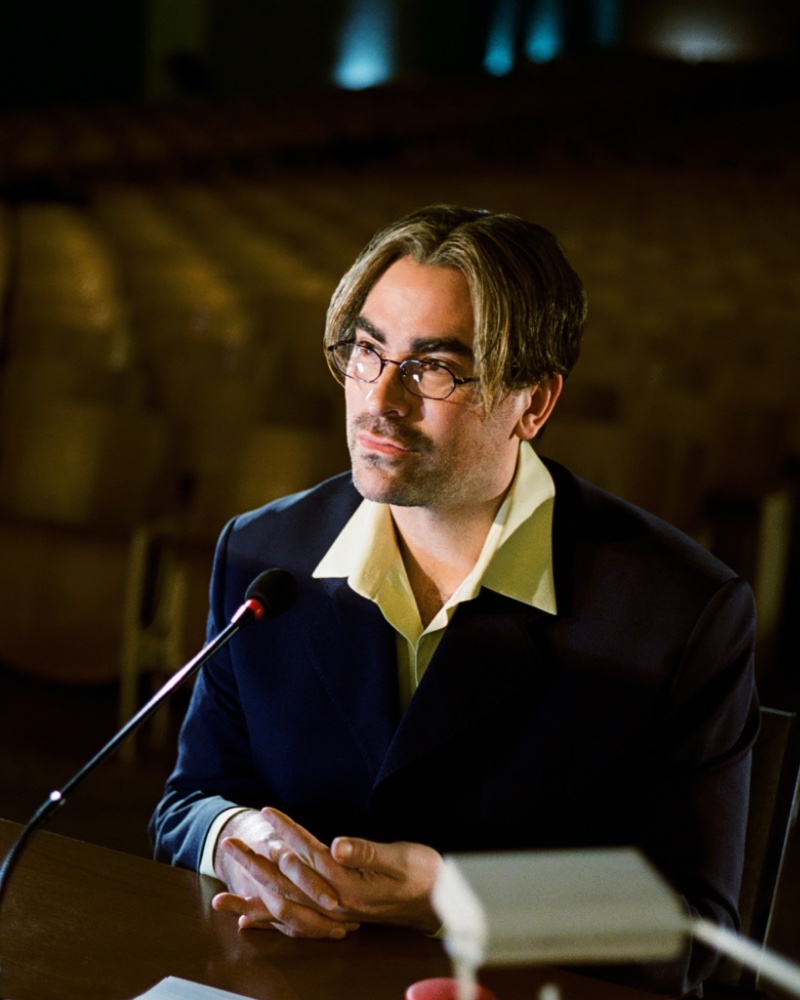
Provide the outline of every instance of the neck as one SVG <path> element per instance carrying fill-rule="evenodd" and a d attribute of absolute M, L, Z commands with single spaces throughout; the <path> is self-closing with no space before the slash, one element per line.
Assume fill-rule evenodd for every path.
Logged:
<path fill-rule="evenodd" d="M 475 566 L 494 518 L 502 503 L 504 493 L 477 508 L 472 506 L 469 510 L 444 510 L 416 507 L 391 507 L 399 548 L 424 627 L 428 624 Z"/>

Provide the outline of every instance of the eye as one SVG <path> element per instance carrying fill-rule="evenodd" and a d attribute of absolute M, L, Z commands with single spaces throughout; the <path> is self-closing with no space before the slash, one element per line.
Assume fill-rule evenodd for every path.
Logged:
<path fill-rule="evenodd" d="M 427 368 L 451 368 L 451 363 L 442 359 L 431 357 L 413 358 L 419 365 L 425 366 Z"/>
<path fill-rule="evenodd" d="M 421 358 L 418 362 L 425 366 L 425 370 L 434 372 L 438 371 L 442 371 L 446 374 L 458 378 L 464 377 L 465 373 L 463 368 L 456 359 L 429 358 Z"/>
<path fill-rule="evenodd" d="M 380 354 L 378 347 L 373 343 L 360 339 L 355 339 L 355 348 L 361 353 L 367 353 Z"/>

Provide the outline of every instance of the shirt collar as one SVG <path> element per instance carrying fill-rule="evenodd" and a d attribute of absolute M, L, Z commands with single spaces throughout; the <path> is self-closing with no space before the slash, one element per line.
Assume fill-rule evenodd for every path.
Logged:
<path fill-rule="evenodd" d="M 552 523 L 555 489 L 551 475 L 529 444 L 521 442 L 515 477 L 490 529 L 475 566 L 450 599 L 447 607 L 475 597 L 482 586 L 551 614 L 557 613 L 552 556 Z M 414 604 L 404 566 L 397 545 L 390 506 L 364 499 L 313 572 L 315 578 L 346 578 L 354 591 L 384 607 L 388 604 L 405 608 Z"/>

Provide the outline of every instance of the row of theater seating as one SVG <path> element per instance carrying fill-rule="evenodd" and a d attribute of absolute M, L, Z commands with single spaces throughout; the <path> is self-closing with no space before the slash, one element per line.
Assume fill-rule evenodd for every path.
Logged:
<path fill-rule="evenodd" d="M 743 162 L 760 171 L 780 171 L 787 142 L 783 120 L 795 113 L 796 72 L 793 64 L 692 64 L 611 51 L 543 64 L 529 64 L 504 77 L 474 76 L 409 77 L 385 86 L 355 92 L 326 87 L 300 92 L 181 98 L 158 102 L 109 103 L 0 110 L 0 192 L 17 199 L 48 191 L 74 196 L 106 181 L 154 182 L 180 178 L 216 179 L 294 168 L 317 168 L 320 163 L 356 166 L 364 162 L 446 162 L 455 167 L 469 160 L 514 156 L 563 169 L 586 164 L 734 165 Z"/>
<path fill-rule="evenodd" d="M 4 289 L 0 503 L 2 530 L 13 559 L 3 560 L 1 657 L 42 672 L 88 679 L 114 672 L 131 535 L 143 525 L 171 516 L 193 561 L 189 646 L 198 639 L 210 545 L 227 516 L 346 468 L 340 392 L 325 367 L 320 344 L 326 305 L 339 277 L 377 225 L 423 203 L 446 200 L 508 209 L 548 225 L 558 234 L 589 288 L 590 320 L 583 356 L 540 446 L 544 452 L 719 547 L 724 541 L 717 516 L 733 496 L 754 512 L 747 522 L 773 554 L 761 600 L 767 624 L 780 613 L 793 500 L 785 477 L 800 453 L 800 402 L 794 386 L 800 360 L 797 227 L 800 207 L 788 173 L 768 180 L 734 171 L 697 173 L 619 169 L 554 173 L 494 165 L 494 169 L 331 171 L 261 180 L 98 186 L 84 203 L 9 203 L 0 214 L 0 288 Z M 60 597 L 72 645 L 58 628 L 42 631 L 28 609 L 46 568 Z M 106 610 L 106 640 L 88 627 L 87 607 Z M 757 561 L 730 550 L 755 577 Z"/>
<path fill-rule="evenodd" d="M 0 190 L 26 193 L 38 189 L 82 190 L 87 185 L 122 179 L 150 182 L 180 176 L 217 177 L 324 160 L 350 162 L 361 156 L 380 159 L 404 154 L 420 147 L 445 149 L 448 144 L 469 145 L 478 135 L 495 130 L 498 123 L 519 123 L 553 105 L 555 81 L 545 82 L 516 77 L 503 80 L 490 78 L 441 81 L 436 87 L 414 80 L 388 87 L 354 92 L 322 87 L 309 92 L 210 100 L 203 98 L 179 99 L 157 103 L 103 104 L 81 108 L 22 109 L 0 112 Z M 558 108 L 573 108 L 585 102 L 585 97 L 575 85 L 566 90 L 561 80 Z"/>

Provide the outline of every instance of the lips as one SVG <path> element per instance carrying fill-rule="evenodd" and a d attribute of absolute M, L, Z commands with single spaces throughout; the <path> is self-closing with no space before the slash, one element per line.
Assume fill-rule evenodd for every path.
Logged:
<path fill-rule="evenodd" d="M 386 455 L 399 455 L 413 450 L 396 439 L 380 435 L 365 431 L 361 431 L 358 435 L 357 440 L 360 447 L 365 450 Z"/>
<path fill-rule="evenodd" d="M 431 443 L 428 438 L 414 427 L 383 420 L 376 420 L 366 414 L 360 414 L 351 423 L 349 433 L 350 438 L 355 441 L 358 447 L 368 452 L 390 456 L 397 456 L 410 453 L 423 453 L 429 451 Z"/>

